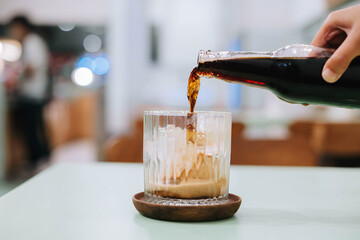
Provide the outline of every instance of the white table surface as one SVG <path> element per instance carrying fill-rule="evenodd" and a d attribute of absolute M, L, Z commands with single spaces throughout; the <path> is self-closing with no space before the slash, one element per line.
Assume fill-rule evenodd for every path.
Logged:
<path fill-rule="evenodd" d="M 168 240 L 215 239 L 239 239 L 243 240 L 272 239 L 302 240 L 309 239 L 342 239 L 360 239 L 360 169 L 279 167 L 255 167 L 231 166 L 230 191 L 243 197 L 243 202 L 235 217 L 220 221 L 200 223 L 180 223 L 155 220 L 146 218 L 140 215 L 132 205 L 132 195 L 143 190 L 143 170 L 141 164 L 97 163 L 95 164 L 70 164 L 54 166 L 23 184 L 0 199 L 0 240 L 61 240 L 124 239 L 164 239 Z"/>

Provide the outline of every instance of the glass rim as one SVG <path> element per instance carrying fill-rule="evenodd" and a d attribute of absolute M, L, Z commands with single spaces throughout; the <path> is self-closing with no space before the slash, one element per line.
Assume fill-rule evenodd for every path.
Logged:
<path fill-rule="evenodd" d="M 144 116 L 150 116 L 148 115 L 157 116 L 186 116 L 191 113 L 189 112 L 191 111 L 172 110 L 155 110 L 153 111 L 144 111 Z M 210 111 L 196 111 L 195 110 L 194 115 L 209 116 L 230 116 L 232 115 L 231 112 Z"/>

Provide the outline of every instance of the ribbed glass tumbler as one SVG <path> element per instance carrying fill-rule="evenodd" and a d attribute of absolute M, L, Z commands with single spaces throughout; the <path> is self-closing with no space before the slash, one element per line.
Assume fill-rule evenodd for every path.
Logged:
<path fill-rule="evenodd" d="M 200 204 L 217 204 L 227 200 L 228 195 L 231 141 L 231 114 L 224 112 L 196 112 L 192 114 L 188 112 L 176 111 L 148 111 L 144 113 L 144 145 L 143 150 L 145 199 L 148 201 L 163 204 L 177 205 Z"/>

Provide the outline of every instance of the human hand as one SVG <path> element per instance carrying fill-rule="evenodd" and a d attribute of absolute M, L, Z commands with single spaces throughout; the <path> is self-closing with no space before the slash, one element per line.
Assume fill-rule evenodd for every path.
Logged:
<path fill-rule="evenodd" d="M 322 75 L 325 81 L 332 83 L 337 81 L 346 70 L 354 58 L 360 55 L 360 5 L 358 5 L 330 13 L 326 20 L 315 36 L 311 44 L 318 47 L 335 48 L 336 50 L 332 56 L 328 59 L 323 68 Z"/>

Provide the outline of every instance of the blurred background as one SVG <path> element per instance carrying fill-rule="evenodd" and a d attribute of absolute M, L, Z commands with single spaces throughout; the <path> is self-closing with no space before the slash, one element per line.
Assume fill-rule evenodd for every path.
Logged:
<path fill-rule="evenodd" d="M 31 0 L 0 0 L 0 195 L 54 163 L 63 162 L 125 161 L 142 162 L 142 115 L 144 110 L 189 110 L 186 94 L 187 82 L 190 72 L 196 65 L 197 52 L 201 49 L 240 51 L 241 50 L 272 51 L 289 44 L 300 43 L 309 44 L 330 11 L 360 3 L 360 1 L 340 0 L 187 0 L 177 1 L 155 0 L 81 0 L 77 1 Z M 329 107 L 293 105 L 283 102 L 268 91 L 223 82 L 213 79 L 203 79 L 196 109 L 229 111 L 233 113 L 232 154 L 232 164 L 300 166 L 331 166 L 356 167 L 360 165 L 360 111 Z M 25 80 L 41 75 L 38 85 L 28 86 Z"/>

